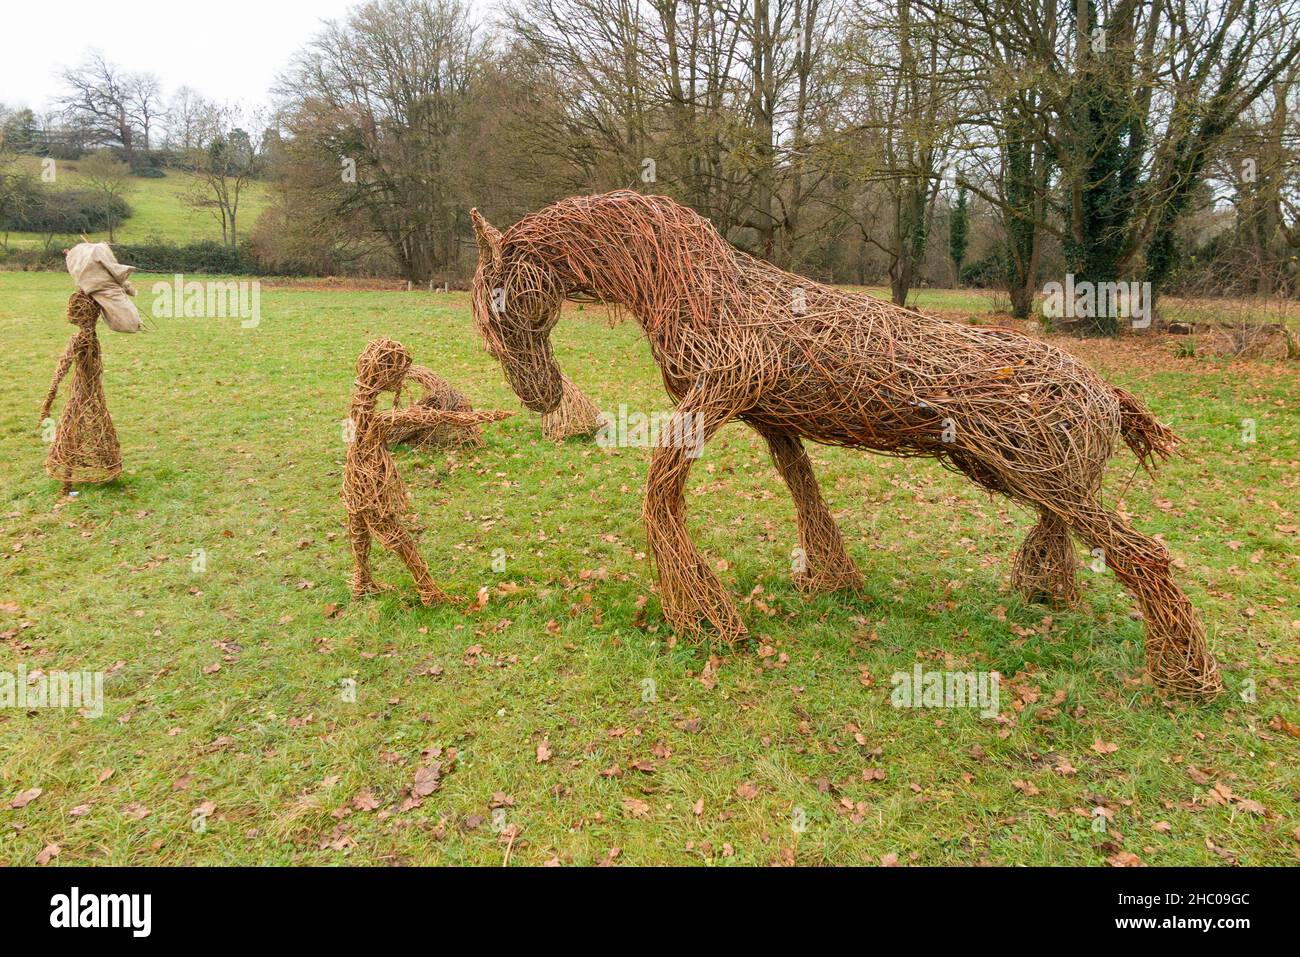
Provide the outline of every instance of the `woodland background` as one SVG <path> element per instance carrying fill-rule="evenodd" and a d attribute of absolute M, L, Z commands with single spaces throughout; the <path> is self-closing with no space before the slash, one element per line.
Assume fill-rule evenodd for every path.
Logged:
<path fill-rule="evenodd" d="M 1005 310 L 1025 319 L 1047 280 L 1145 281 L 1157 295 L 1294 297 L 1300 277 L 1300 1 L 1288 0 L 523 0 L 476 13 L 457 0 L 374 0 L 310 37 L 262 105 L 212 103 L 191 89 L 165 90 L 149 72 L 92 53 L 62 70 L 63 96 L 44 111 L 0 107 L 0 225 L 5 231 L 2 264 L 23 269 L 56 262 L 62 238 L 84 231 L 114 233 L 169 180 L 169 201 L 189 228 L 135 230 L 131 259 L 157 270 L 400 277 L 417 285 L 463 285 L 474 265 L 467 211 L 476 205 L 501 226 L 563 195 L 626 188 L 670 195 L 701 212 L 741 249 L 824 281 L 884 286 L 899 304 L 923 286 L 998 289 Z M 1099 316 L 1083 332 L 1114 332 L 1117 319 Z M 45 183 L 46 160 L 72 173 Z"/>

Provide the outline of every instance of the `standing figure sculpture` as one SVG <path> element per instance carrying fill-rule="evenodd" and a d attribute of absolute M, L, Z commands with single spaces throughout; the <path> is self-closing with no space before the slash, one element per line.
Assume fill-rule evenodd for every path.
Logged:
<path fill-rule="evenodd" d="M 101 317 L 113 331 L 132 333 L 139 331 L 143 321 L 130 298 L 137 293 L 129 279 L 135 268 L 117 262 L 108 244 L 83 242 L 65 251 L 65 264 L 78 289 L 67 302 L 67 320 L 78 327 L 60 360 L 40 412 L 40 428 L 48 430 L 53 426 L 52 442 L 44 466 L 49 476 L 60 481 L 66 495 L 73 484 L 109 482 L 122 472 L 122 459 L 117 436 L 109 413 L 102 383 L 102 360 L 96 325 Z M 48 418 L 62 381 L 71 369 L 73 374 L 68 398 L 57 425 Z"/>
<path fill-rule="evenodd" d="M 510 413 L 451 411 L 418 404 L 379 412 L 376 407 L 380 392 L 398 392 L 411 366 L 411 357 L 403 345 L 390 339 L 380 338 L 369 343 L 358 357 L 349 419 L 346 424 L 348 443 L 341 496 L 344 503 L 354 564 L 350 587 L 354 599 L 389 589 L 373 579 L 368 558 L 372 536 L 402 559 L 414 577 L 421 602 L 426 605 L 453 600 L 435 584 L 416 546 L 417 527 L 409 519 L 410 499 L 390 450 L 393 436 L 417 429 L 452 426 L 466 428 L 510 417 Z"/>
<path fill-rule="evenodd" d="M 74 484 L 110 482 L 122 472 L 122 458 L 118 438 L 108 410 L 102 380 L 101 350 L 95 327 L 102 310 L 94 299 L 79 290 L 69 298 L 66 319 L 78 327 L 59 362 L 41 409 L 38 421 L 43 429 L 51 427 L 50 413 L 63 379 L 71 369 L 72 379 L 67 400 L 57 423 L 53 425 L 53 437 L 44 465 L 46 474 L 62 483 L 62 492 L 67 495 Z"/>
<path fill-rule="evenodd" d="M 689 537 L 685 513 L 685 482 L 700 445 L 735 418 L 762 436 L 796 503 L 799 538 L 806 565 L 796 578 L 802 590 L 859 589 L 863 581 L 820 494 L 803 439 L 899 456 L 926 456 L 1034 510 L 1039 518 L 1015 560 L 1012 580 L 1027 597 L 1074 601 L 1076 565 L 1070 534 L 1100 553 L 1143 611 L 1148 672 L 1158 685 L 1173 693 L 1213 695 L 1222 689 L 1219 672 L 1192 604 L 1175 583 L 1164 544 L 1135 530 L 1101 499 L 1101 483 L 1118 436 L 1147 467 L 1174 450 L 1178 438 L 1129 393 L 1110 386 L 1075 357 L 1017 331 L 969 326 L 919 314 L 794 275 L 733 249 L 703 217 L 667 198 L 623 191 L 562 201 L 523 218 L 503 234 L 473 213 L 481 256 L 472 289 L 476 325 L 525 406 L 544 415 L 559 404 L 564 384 L 549 339 L 566 297 L 624 306 L 640 323 L 677 410 L 650 462 L 643 514 L 665 615 L 675 627 L 696 633 L 705 619 L 728 641 L 746 634 L 735 605 Z"/>

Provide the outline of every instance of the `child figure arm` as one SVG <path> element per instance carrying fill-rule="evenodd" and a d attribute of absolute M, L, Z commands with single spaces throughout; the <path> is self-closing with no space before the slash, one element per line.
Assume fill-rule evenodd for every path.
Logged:
<path fill-rule="evenodd" d="M 502 411 L 488 411 L 466 412 L 440 410 L 416 405 L 400 409 L 390 410 L 376 414 L 380 426 L 387 434 L 400 429 L 441 425 L 460 426 L 468 426 L 479 425 L 497 421 L 510 417 L 513 413 Z"/>

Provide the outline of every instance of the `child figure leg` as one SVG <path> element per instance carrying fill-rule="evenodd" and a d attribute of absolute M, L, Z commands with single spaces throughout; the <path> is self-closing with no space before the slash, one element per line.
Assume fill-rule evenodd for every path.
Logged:
<path fill-rule="evenodd" d="M 384 547 L 389 549 L 399 556 L 409 569 L 416 583 L 421 602 L 426 606 L 441 603 L 454 602 L 453 598 L 441 590 L 433 580 L 410 532 L 397 521 L 388 521 L 382 526 L 373 528 L 376 536 Z"/>
<path fill-rule="evenodd" d="M 351 594 L 355 600 L 368 595 L 388 590 L 392 587 L 376 581 L 372 578 L 369 561 L 371 534 L 370 527 L 362 515 L 349 514 L 348 519 L 348 529 L 354 562 L 354 569 L 349 583 Z"/>

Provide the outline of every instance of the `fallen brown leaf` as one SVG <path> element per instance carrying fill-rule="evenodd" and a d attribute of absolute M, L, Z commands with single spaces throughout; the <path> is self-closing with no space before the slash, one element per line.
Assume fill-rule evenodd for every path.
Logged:
<path fill-rule="evenodd" d="M 15 796 L 11 801 L 9 805 L 10 809 L 20 809 L 25 807 L 39 797 L 43 792 L 43 788 L 35 787 L 22 792 Z"/>

